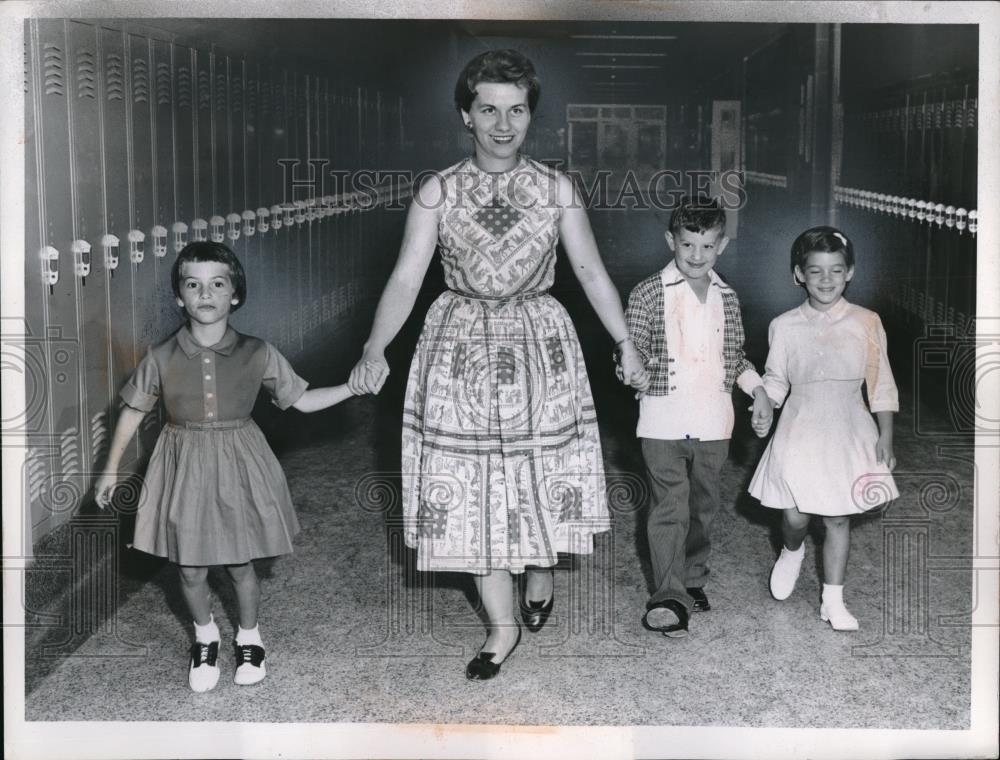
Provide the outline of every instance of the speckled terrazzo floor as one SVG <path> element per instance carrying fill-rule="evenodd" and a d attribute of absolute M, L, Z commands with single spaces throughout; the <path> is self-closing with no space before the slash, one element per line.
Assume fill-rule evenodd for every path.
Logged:
<path fill-rule="evenodd" d="M 846 600 L 861 622 L 860 633 L 836 633 L 818 619 L 819 579 L 813 535 L 802 579 L 792 598 L 780 604 L 769 597 L 766 579 L 774 556 L 775 515 L 742 495 L 762 446 L 740 423 L 723 476 L 723 507 L 717 519 L 709 594 L 714 610 L 693 617 L 690 637 L 673 641 L 640 627 L 649 574 L 642 518 L 627 473 L 642 473 L 630 402 L 620 389 L 595 377 L 594 384 L 615 510 L 614 529 L 592 557 L 565 562 L 556 574 L 556 614 L 540 633 L 526 635 L 498 679 L 487 683 L 466 682 L 462 669 L 484 639 L 469 577 L 407 573 L 409 552 L 400 553 L 395 533 L 385 527 L 395 510 L 391 475 L 384 490 L 370 473 L 391 472 L 398 460 L 399 377 L 382 398 L 357 399 L 307 421 L 303 442 L 277 447 L 303 524 L 294 556 L 259 563 L 263 593 L 261 626 L 268 648 L 268 678 L 256 687 L 236 687 L 232 682 L 232 654 L 222 649 L 223 679 L 213 692 L 196 696 L 186 686 L 186 653 L 190 630 L 173 569 L 166 566 L 121 606 L 115 623 L 119 640 L 139 645 L 130 657 L 101 656 L 113 642 L 111 635 L 96 635 L 34 683 L 26 699 L 26 720 L 397 722 L 605 725 L 626 724 L 961 729 L 969 724 L 969 636 L 961 615 L 972 607 L 969 571 L 934 571 L 927 575 L 927 599 L 903 605 L 913 632 L 903 635 L 907 620 L 891 610 L 883 590 L 885 547 L 897 525 L 891 512 L 854 521 Z M 938 457 L 936 439 L 914 437 L 911 399 L 897 420 L 900 502 L 928 538 L 930 555 L 967 556 L 971 543 L 971 464 Z M 226 636 L 235 622 L 235 609 L 222 573 L 216 574 L 216 616 Z M 953 485 L 951 491 L 932 493 L 935 481 Z M 914 590 L 909 577 L 901 591 Z"/>

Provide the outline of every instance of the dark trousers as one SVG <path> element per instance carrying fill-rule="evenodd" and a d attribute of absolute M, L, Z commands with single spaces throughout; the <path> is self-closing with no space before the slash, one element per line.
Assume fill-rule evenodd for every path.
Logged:
<path fill-rule="evenodd" d="M 721 470 L 728 456 L 729 440 L 705 441 L 694 439 L 666 440 L 642 438 L 641 445 L 651 491 L 647 521 L 648 542 L 656 588 L 646 606 L 673 599 L 680 602 L 690 611 L 693 601 L 686 588 L 703 586 L 709 573 L 708 562 L 711 547 L 710 526 L 719 504 Z"/>

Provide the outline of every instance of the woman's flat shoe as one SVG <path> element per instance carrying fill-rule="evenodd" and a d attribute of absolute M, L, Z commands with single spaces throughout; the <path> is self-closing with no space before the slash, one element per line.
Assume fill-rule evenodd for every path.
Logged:
<path fill-rule="evenodd" d="M 542 628 L 548 619 L 553 609 L 554 603 L 554 593 L 547 602 L 526 601 L 520 604 L 521 616 L 526 628 L 532 633 L 537 632 Z"/>
<path fill-rule="evenodd" d="M 516 640 L 504 659 L 501 663 L 495 663 L 492 659 L 497 655 L 493 652 L 481 651 L 468 664 L 466 670 L 466 676 L 468 680 L 490 680 L 499 674 L 502 664 L 508 660 L 521 640 L 522 629 L 518 624 L 518 632 Z"/>

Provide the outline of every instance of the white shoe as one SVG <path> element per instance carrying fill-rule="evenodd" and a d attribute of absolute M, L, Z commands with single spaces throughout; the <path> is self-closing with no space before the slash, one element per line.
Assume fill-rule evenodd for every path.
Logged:
<path fill-rule="evenodd" d="M 264 648 L 256 645 L 243 645 L 238 644 L 234 645 L 237 667 L 234 676 L 234 682 L 239 685 L 251 685 L 262 681 L 266 675 L 266 668 L 264 664 L 265 654 Z"/>
<path fill-rule="evenodd" d="M 207 644 L 200 642 L 196 642 L 190 647 L 189 686 L 194 692 L 206 692 L 214 688 L 219 680 L 220 672 L 217 662 L 219 642 L 215 641 Z"/>
<path fill-rule="evenodd" d="M 791 551 L 783 547 L 772 569 L 769 582 L 771 595 L 777 600 L 787 599 L 793 591 L 799 574 L 804 556 L 804 544 L 796 551 Z"/>
<path fill-rule="evenodd" d="M 838 603 L 834 602 L 825 602 L 821 605 L 820 616 L 822 621 L 829 622 L 834 630 L 849 631 L 855 631 L 859 629 L 859 622 L 847 609 L 842 602 Z"/>

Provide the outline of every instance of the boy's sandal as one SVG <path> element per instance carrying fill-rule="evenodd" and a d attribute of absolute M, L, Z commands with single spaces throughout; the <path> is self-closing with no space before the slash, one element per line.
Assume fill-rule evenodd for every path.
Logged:
<path fill-rule="evenodd" d="M 688 629 L 688 612 L 684 605 L 676 600 L 671 599 L 655 603 L 648 608 L 642 620 L 643 626 L 649 630 L 660 632 L 668 636 L 685 636 Z"/>

